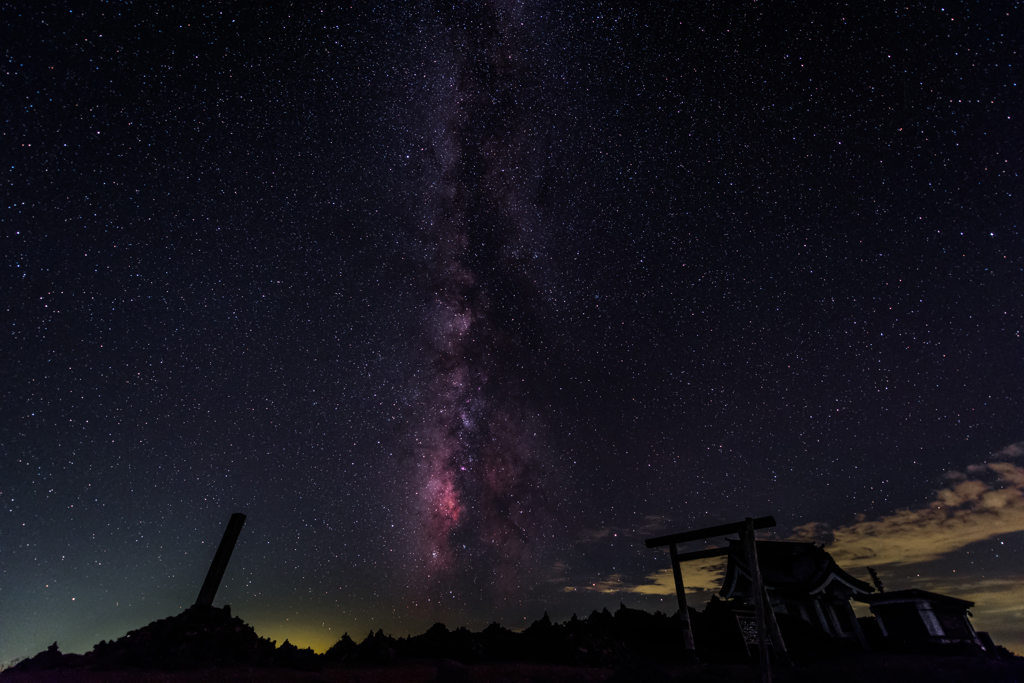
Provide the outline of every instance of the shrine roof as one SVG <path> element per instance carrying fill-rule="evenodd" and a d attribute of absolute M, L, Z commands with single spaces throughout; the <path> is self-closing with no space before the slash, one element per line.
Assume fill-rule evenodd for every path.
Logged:
<path fill-rule="evenodd" d="M 808 595 L 818 593 L 836 581 L 845 585 L 853 594 L 864 594 L 872 592 L 873 588 L 868 584 L 855 578 L 841 568 L 823 548 L 813 543 L 759 540 L 755 542 L 763 582 L 768 589 L 777 593 L 804 594 Z M 724 597 L 731 597 L 735 594 L 749 593 L 750 574 L 740 541 L 730 539 L 729 561 L 720 594 Z"/>

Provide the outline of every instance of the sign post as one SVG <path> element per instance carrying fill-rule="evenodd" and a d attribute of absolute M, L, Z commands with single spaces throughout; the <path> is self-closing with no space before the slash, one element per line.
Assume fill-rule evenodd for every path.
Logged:
<path fill-rule="evenodd" d="M 678 552 L 676 543 L 670 543 L 669 547 L 679 608 L 680 621 L 683 629 L 683 635 L 684 647 L 688 655 L 696 660 L 696 653 L 688 607 L 686 600 L 685 593 L 678 556 Z"/>
<path fill-rule="evenodd" d="M 201 605 L 210 606 L 220 585 L 225 571 L 245 520 L 246 516 L 241 513 L 234 513 L 231 517 L 196 601 L 194 605 Z"/>

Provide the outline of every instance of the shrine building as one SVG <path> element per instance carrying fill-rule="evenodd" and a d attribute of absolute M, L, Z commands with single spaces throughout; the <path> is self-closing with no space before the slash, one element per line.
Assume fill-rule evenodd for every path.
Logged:
<path fill-rule="evenodd" d="M 974 629 L 968 617 L 973 602 L 917 589 L 910 589 L 869 595 L 858 595 L 856 599 L 869 605 L 883 636 L 889 641 L 910 646 L 967 646 L 987 650 L 984 641 Z"/>
<path fill-rule="evenodd" d="M 832 637 L 852 640 L 869 649 L 850 603 L 851 598 L 859 598 L 873 592 L 873 588 L 868 584 L 855 578 L 838 566 L 829 553 L 816 543 L 767 541 L 757 540 L 756 545 L 762 579 L 773 611 L 802 619 Z M 730 539 L 727 568 L 720 594 L 725 599 L 751 600 L 751 577 L 740 542 Z"/>

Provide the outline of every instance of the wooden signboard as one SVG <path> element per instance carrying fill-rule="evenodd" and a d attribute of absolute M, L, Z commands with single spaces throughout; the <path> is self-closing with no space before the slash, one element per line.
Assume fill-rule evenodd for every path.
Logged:
<path fill-rule="evenodd" d="M 746 645 L 757 645 L 759 640 L 756 617 L 753 612 L 745 612 L 735 611 L 734 613 L 743 639 Z"/>

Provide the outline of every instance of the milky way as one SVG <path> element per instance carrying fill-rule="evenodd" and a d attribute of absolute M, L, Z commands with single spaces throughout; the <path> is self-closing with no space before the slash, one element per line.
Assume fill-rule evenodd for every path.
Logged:
<path fill-rule="evenodd" d="M 511 590 L 542 538 L 553 508 L 549 460 L 540 422 L 531 410 L 524 388 L 529 374 L 532 321 L 539 299 L 534 265 L 540 230 L 536 199 L 543 170 L 544 131 L 522 8 L 480 6 L 474 14 L 433 12 L 425 27 L 432 39 L 427 48 L 431 79 L 423 110 L 427 126 L 423 168 L 420 224 L 429 245 L 431 297 L 425 317 L 429 369 L 423 393 L 423 415 L 414 439 L 416 552 L 425 565 L 425 576 L 435 579 L 482 562 L 500 593 Z"/>

